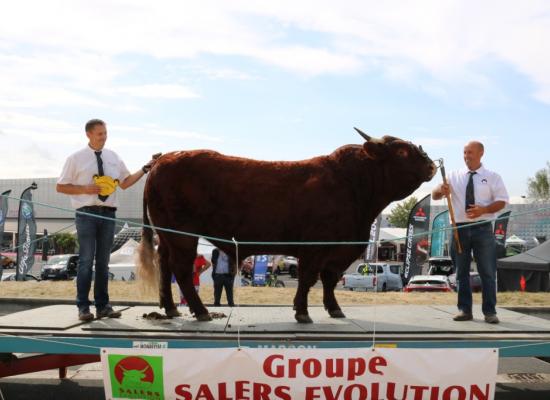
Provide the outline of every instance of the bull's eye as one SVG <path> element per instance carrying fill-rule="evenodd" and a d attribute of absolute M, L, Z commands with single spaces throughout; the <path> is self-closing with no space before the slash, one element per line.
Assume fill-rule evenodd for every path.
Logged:
<path fill-rule="evenodd" d="M 404 158 L 408 157 L 408 152 L 405 148 L 401 148 L 397 150 L 397 156 Z"/>

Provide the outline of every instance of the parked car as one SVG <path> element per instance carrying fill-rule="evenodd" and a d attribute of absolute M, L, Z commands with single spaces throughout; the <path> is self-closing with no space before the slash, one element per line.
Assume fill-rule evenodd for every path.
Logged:
<path fill-rule="evenodd" d="M 1 274 L 0 280 L 3 281 L 15 281 L 16 279 L 16 272 L 5 272 Z M 37 277 L 31 274 L 27 273 L 24 280 L 29 281 L 40 281 L 40 278 Z"/>
<path fill-rule="evenodd" d="M 448 277 L 443 275 L 416 275 L 411 278 L 408 283 L 403 290 L 405 292 L 452 292 L 453 290 L 450 285 Z"/>
<path fill-rule="evenodd" d="M 343 277 L 343 287 L 350 290 L 381 291 L 387 291 L 391 290 L 400 291 L 402 290 L 402 281 L 400 273 L 400 264 L 372 263 L 363 263 L 358 265 L 355 273 L 349 274 L 345 274 Z"/>
<path fill-rule="evenodd" d="M 63 255 L 57 255 L 51 256 L 47 262 L 42 266 L 40 275 L 43 280 L 52 279 L 72 279 L 76 276 L 77 272 L 77 268 L 79 256 L 75 254 L 67 254 Z"/>
<path fill-rule="evenodd" d="M 454 266 L 453 262 L 451 258 L 447 256 L 440 257 L 430 257 L 428 261 L 429 268 L 428 275 L 443 275 L 448 276 L 454 273 Z"/>
<path fill-rule="evenodd" d="M 482 288 L 481 279 L 478 272 L 470 272 L 470 286 L 472 291 L 475 292 L 481 292 Z M 449 280 L 451 287 L 454 291 L 458 291 L 458 285 L 456 279 L 456 274 L 454 273 L 449 276 Z"/>
<path fill-rule="evenodd" d="M 3 268 L 7 269 L 10 268 L 15 268 L 15 260 L 8 256 L 0 254 L 0 262 Z"/>

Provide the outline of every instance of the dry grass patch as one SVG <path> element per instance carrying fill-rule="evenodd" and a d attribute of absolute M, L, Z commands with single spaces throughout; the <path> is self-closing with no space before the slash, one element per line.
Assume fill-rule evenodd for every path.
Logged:
<path fill-rule="evenodd" d="M 337 290 L 336 295 L 340 305 L 404 305 L 408 304 L 417 305 L 456 305 L 456 293 L 405 293 L 399 292 L 377 293 L 355 292 Z M 0 297 L 8 298 L 75 299 L 76 295 L 75 281 L 44 281 L 42 282 L 0 282 Z M 295 292 L 295 288 L 245 287 L 235 288 L 235 302 L 244 305 L 291 305 Z M 113 281 L 109 283 L 109 290 L 111 301 L 158 301 L 158 296 L 151 294 L 143 296 L 138 283 Z M 550 306 L 550 293 L 529 293 L 512 292 L 498 294 L 498 306 Z M 213 303 L 213 286 L 203 286 L 200 290 L 201 299 L 208 304 Z M 312 289 L 309 296 L 309 305 L 322 305 L 322 289 Z M 175 301 L 179 301 L 177 288 L 174 284 L 173 289 Z M 474 302 L 480 305 L 481 299 L 477 292 L 474 296 Z M 222 305 L 225 301 L 225 294 L 222 294 Z"/>

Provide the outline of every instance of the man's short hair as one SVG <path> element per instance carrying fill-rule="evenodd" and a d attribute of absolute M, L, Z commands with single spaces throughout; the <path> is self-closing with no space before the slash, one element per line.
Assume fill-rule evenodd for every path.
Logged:
<path fill-rule="evenodd" d="M 95 126 L 99 125 L 106 126 L 106 124 L 103 120 L 99 119 L 92 119 L 88 121 L 85 126 L 85 130 L 86 132 L 90 132 Z"/>

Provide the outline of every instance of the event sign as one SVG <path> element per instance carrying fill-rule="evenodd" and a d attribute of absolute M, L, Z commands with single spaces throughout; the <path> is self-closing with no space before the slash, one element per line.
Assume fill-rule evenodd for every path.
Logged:
<path fill-rule="evenodd" d="M 26 273 L 30 271 L 34 264 L 34 255 L 36 247 L 36 231 L 37 229 L 33 204 L 32 199 L 32 190 L 36 190 L 37 186 L 33 181 L 32 185 L 25 189 L 21 195 L 19 207 L 18 220 L 17 260 L 16 281 L 25 280 Z"/>
<path fill-rule="evenodd" d="M 397 400 L 450 400 L 455 399 L 488 400 L 494 398 L 498 361 L 498 351 L 494 349 L 408 349 L 386 348 L 283 349 L 251 348 L 168 349 L 127 349 L 108 348 L 100 350 L 106 399 L 131 399 L 224 400 Z"/>
<path fill-rule="evenodd" d="M 379 237 L 380 233 L 380 229 L 382 214 L 379 214 L 377 218 L 373 222 L 371 225 L 369 237 L 369 243 L 365 251 L 364 258 L 364 262 L 373 262 L 377 261 L 377 250 Z"/>
<path fill-rule="evenodd" d="M 405 247 L 404 271 L 403 276 L 407 283 L 410 278 L 421 273 L 422 269 L 422 263 L 428 259 L 429 244 L 428 237 L 429 233 L 430 211 L 430 194 L 422 199 L 411 209 L 407 225 L 407 233 Z"/>

